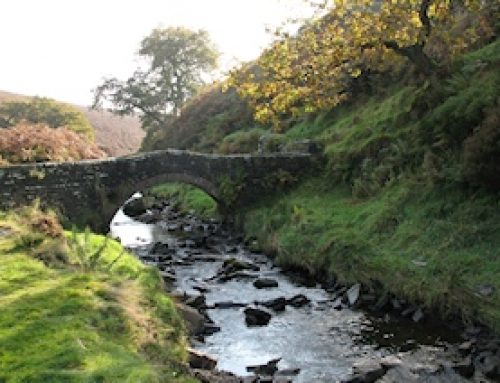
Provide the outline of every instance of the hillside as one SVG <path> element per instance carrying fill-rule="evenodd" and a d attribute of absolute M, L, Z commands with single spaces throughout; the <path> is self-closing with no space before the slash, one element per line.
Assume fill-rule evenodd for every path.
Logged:
<path fill-rule="evenodd" d="M 95 130 L 96 143 L 110 156 L 120 156 L 130 154 L 136 152 L 140 147 L 142 140 L 146 133 L 141 129 L 140 122 L 136 117 L 120 117 L 106 111 L 95 111 L 83 106 L 73 105 L 72 106 L 84 113 Z M 2 91 L 0 91 L 0 103 L 11 100 L 20 100 L 28 98 L 28 96 Z"/>
<path fill-rule="evenodd" d="M 376 285 L 445 315 L 452 313 L 468 318 L 477 318 L 500 332 L 500 226 L 498 176 L 500 153 L 498 149 L 500 96 L 500 40 L 462 56 L 454 62 L 452 73 L 420 83 L 406 77 L 394 78 L 390 82 L 369 84 L 355 99 L 329 110 L 292 121 L 283 134 L 273 133 L 270 127 L 259 126 L 228 130 L 215 142 L 211 134 L 222 131 L 213 126 L 205 131 L 178 128 L 178 132 L 169 132 L 170 136 L 193 133 L 196 137 L 183 137 L 184 143 L 213 142 L 205 151 L 224 151 L 229 146 L 232 151 L 257 151 L 258 138 L 263 135 L 285 147 L 295 140 L 314 139 L 324 146 L 325 167 L 288 192 L 265 196 L 257 203 L 239 212 L 239 219 L 248 239 L 256 238 L 260 248 L 275 256 L 278 263 L 286 267 L 299 268 L 312 275 L 338 278 L 343 281 Z M 224 125 L 222 110 L 212 111 Z"/>

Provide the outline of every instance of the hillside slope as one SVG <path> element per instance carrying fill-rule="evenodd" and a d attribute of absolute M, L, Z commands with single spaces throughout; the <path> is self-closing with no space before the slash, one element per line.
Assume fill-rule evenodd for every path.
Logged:
<path fill-rule="evenodd" d="M 460 57 L 448 76 L 419 83 L 403 78 L 387 84 L 368 87 L 351 102 L 292 123 L 284 134 L 276 135 L 261 126 L 230 131 L 207 150 L 219 150 L 221 142 L 230 142 L 237 151 L 255 151 L 257 147 L 256 135 L 265 134 L 284 143 L 307 138 L 316 140 L 324 146 L 325 167 L 289 192 L 264 196 L 254 205 L 239 211 L 241 225 L 249 239 L 256 238 L 261 248 L 276 258 L 282 266 L 298 268 L 312 275 L 333 276 L 345 282 L 373 283 L 408 300 L 446 315 L 450 313 L 480 320 L 500 332 L 500 197 L 498 177 L 500 158 L 498 143 L 500 139 L 500 40 Z M 185 142 L 210 142 L 212 129 L 195 133 L 203 136 Z"/>
<path fill-rule="evenodd" d="M 145 134 L 141 127 L 139 119 L 135 117 L 120 117 L 106 111 L 95 111 L 83 106 L 71 105 L 74 107 L 85 114 L 85 115 L 95 130 L 96 143 L 110 156 L 120 156 L 134 153 L 139 149 Z M 0 91 L 0 102 L 21 100 L 29 98 L 29 96 L 22 95 L 4 91 Z"/>

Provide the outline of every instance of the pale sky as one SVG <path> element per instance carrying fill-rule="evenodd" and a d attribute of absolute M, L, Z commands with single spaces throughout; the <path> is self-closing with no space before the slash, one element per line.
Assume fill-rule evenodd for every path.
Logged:
<path fill-rule="evenodd" d="M 44 96 L 82 105 L 89 105 L 92 100 L 91 89 L 100 84 L 103 78 L 113 76 L 123 79 L 130 75 L 137 65 L 135 57 L 140 41 L 156 27 L 183 26 L 193 29 L 206 29 L 222 55 L 221 64 L 225 68 L 239 60 L 246 61 L 256 58 L 261 50 L 270 42 L 270 36 L 266 34 L 265 27 L 279 25 L 286 17 L 302 15 L 306 12 L 300 0 L 2 0 L 0 4 L 0 90 L 30 95 Z"/>

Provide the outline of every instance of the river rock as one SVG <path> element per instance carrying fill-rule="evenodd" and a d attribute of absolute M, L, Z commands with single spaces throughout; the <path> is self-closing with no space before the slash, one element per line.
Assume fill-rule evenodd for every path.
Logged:
<path fill-rule="evenodd" d="M 310 301 L 306 296 L 302 294 L 299 294 L 287 300 L 287 304 L 292 306 L 296 308 L 299 308 L 304 306 L 310 303 Z"/>
<path fill-rule="evenodd" d="M 160 271 L 160 274 L 164 281 L 168 283 L 170 283 L 176 281 L 176 276 L 173 274 L 167 271 Z"/>
<path fill-rule="evenodd" d="M 339 297 L 333 301 L 332 306 L 335 310 L 341 310 L 343 308 L 342 299 L 343 298 Z"/>
<path fill-rule="evenodd" d="M 285 310 L 286 308 L 287 302 L 286 298 L 282 297 L 277 298 L 269 300 L 268 301 L 260 302 L 260 304 L 277 312 L 281 312 Z"/>
<path fill-rule="evenodd" d="M 246 367 L 247 372 L 252 372 L 257 375 L 262 375 L 273 376 L 278 370 L 277 364 L 280 362 L 281 358 L 277 358 L 271 360 L 265 364 L 259 365 L 250 366 Z"/>
<path fill-rule="evenodd" d="M 491 352 L 487 351 L 482 353 L 477 359 L 475 364 L 477 369 L 478 369 L 487 377 L 493 379 L 500 378 L 500 357 L 496 356 Z"/>
<path fill-rule="evenodd" d="M 245 321 L 248 327 L 249 326 L 266 326 L 269 322 L 271 319 L 272 315 L 266 311 L 254 308 L 251 308 L 247 307 L 244 311 L 245 317 Z"/>
<path fill-rule="evenodd" d="M 419 323 L 424 317 L 423 311 L 419 308 L 414 312 L 412 316 L 412 320 L 416 323 Z"/>
<path fill-rule="evenodd" d="M 259 266 L 253 264 L 249 262 L 242 261 L 235 258 L 231 258 L 226 260 L 223 264 L 222 269 L 226 274 L 228 273 L 246 270 L 256 271 L 260 270 Z"/>
<path fill-rule="evenodd" d="M 472 339 L 461 343 L 458 347 L 458 349 L 462 355 L 465 355 L 469 353 L 473 350 L 473 346 L 475 345 L 476 341 L 476 339 Z"/>
<path fill-rule="evenodd" d="M 189 306 L 199 310 L 201 308 L 205 307 L 206 305 L 206 297 L 203 295 L 196 295 L 198 296 L 189 297 L 185 302 L 185 304 Z"/>
<path fill-rule="evenodd" d="M 211 370 L 213 371 L 197 369 L 192 369 L 192 373 L 200 382 L 205 383 L 240 383 L 243 381 L 242 378 L 236 376 L 228 372 L 223 371 Z"/>
<path fill-rule="evenodd" d="M 169 248 L 169 247 L 168 243 L 156 242 L 151 249 L 149 253 L 152 254 L 169 254 L 169 255 L 173 252 L 175 252 L 175 250 Z"/>
<path fill-rule="evenodd" d="M 239 303 L 231 301 L 227 301 L 225 302 L 217 302 L 213 304 L 214 308 L 221 309 L 239 308 L 247 306 L 247 304 L 243 303 Z"/>
<path fill-rule="evenodd" d="M 398 366 L 391 369 L 376 382 L 379 383 L 415 383 L 419 382 L 419 376 L 413 373 L 407 368 L 403 366 Z M 363 381 L 358 381 L 361 382 Z"/>
<path fill-rule="evenodd" d="M 285 369 L 277 371 L 275 375 L 276 377 L 281 376 L 294 376 L 299 374 L 301 370 L 300 368 L 287 368 L 289 369 Z"/>
<path fill-rule="evenodd" d="M 470 356 L 468 356 L 460 362 L 453 365 L 453 369 L 459 374 L 464 377 L 469 378 L 473 376 L 475 369 L 474 370 L 474 365 Z"/>
<path fill-rule="evenodd" d="M 176 308 L 178 312 L 184 320 L 187 328 L 190 334 L 197 334 L 203 332 L 205 324 L 205 317 L 201 314 L 195 309 L 184 304 L 180 303 L 176 303 Z"/>
<path fill-rule="evenodd" d="M 203 330 L 201 334 L 201 335 L 205 336 L 209 336 L 221 331 L 221 329 L 220 327 L 210 323 L 205 323 Z"/>
<path fill-rule="evenodd" d="M 131 200 L 124 206 L 123 205 L 123 210 L 124 214 L 130 217 L 137 217 L 147 212 L 146 207 L 143 198 L 135 198 Z"/>
<path fill-rule="evenodd" d="M 353 285 L 346 293 L 349 305 L 353 306 L 357 301 L 359 297 L 360 293 L 361 286 L 358 282 L 358 284 Z"/>
<path fill-rule="evenodd" d="M 269 288 L 273 288 L 278 287 L 278 283 L 276 280 L 269 278 L 259 278 L 253 282 L 254 287 L 258 288 L 256 289 Z"/>
<path fill-rule="evenodd" d="M 233 272 L 226 275 L 221 276 L 219 279 L 220 282 L 226 282 L 235 279 L 254 279 L 258 277 L 258 274 L 251 273 L 246 271 L 236 271 L 238 272 Z"/>
<path fill-rule="evenodd" d="M 189 357 L 189 364 L 191 368 L 206 370 L 214 370 L 217 364 L 217 360 L 213 357 L 192 348 L 187 349 Z"/>
<path fill-rule="evenodd" d="M 351 380 L 347 380 L 351 383 L 358 382 L 366 383 L 370 383 L 374 382 L 385 374 L 385 370 L 379 361 L 371 359 L 365 359 L 354 363 L 352 368 L 353 374 Z"/>

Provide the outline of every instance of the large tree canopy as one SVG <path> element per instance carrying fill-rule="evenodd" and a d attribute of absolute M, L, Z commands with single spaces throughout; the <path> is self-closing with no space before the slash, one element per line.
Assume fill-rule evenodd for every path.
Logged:
<path fill-rule="evenodd" d="M 208 33 L 202 30 L 194 31 L 180 27 L 173 27 L 164 29 L 154 29 L 149 36 L 142 40 L 138 55 L 146 61 L 146 67 L 137 69 L 130 78 L 124 81 L 114 78 L 105 79 L 103 83 L 95 89 L 94 107 L 100 107 L 104 104 L 110 104 L 109 109 L 116 114 L 123 115 L 139 113 L 144 128 L 155 128 L 163 126 L 172 116 L 178 116 L 183 105 L 205 83 L 210 72 L 216 68 L 218 55 L 210 40 Z"/>
<path fill-rule="evenodd" d="M 411 62 L 419 75 L 428 76 L 446 67 L 456 55 L 482 39 L 486 39 L 494 35 L 494 24 L 498 15 L 498 2 L 491 0 L 337 0 L 325 2 L 334 4 L 322 17 L 310 21 L 300 29 L 296 36 L 283 36 L 254 63 L 233 72 L 231 82 L 255 109 L 255 118 L 261 122 L 272 123 L 279 129 L 284 116 L 290 115 L 295 116 L 321 109 L 331 108 L 348 97 L 356 78 L 368 73 L 385 72 L 400 67 L 407 61 Z"/>

